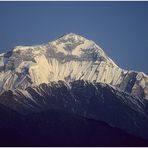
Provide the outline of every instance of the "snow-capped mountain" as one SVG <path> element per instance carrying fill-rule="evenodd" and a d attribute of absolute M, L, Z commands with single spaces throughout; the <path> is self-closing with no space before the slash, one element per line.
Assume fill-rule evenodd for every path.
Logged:
<path fill-rule="evenodd" d="M 11 89 L 24 89 L 30 86 L 35 86 L 44 83 L 48 83 L 51 81 L 56 81 L 61 80 L 69 83 L 70 82 L 76 80 L 85 80 L 93 82 L 100 82 L 112 85 L 135 96 L 141 97 L 147 99 L 148 99 L 148 76 L 141 72 L 130 71 L 124 70 L 117 66 L 104 52 L 96 43 L 81 36 L 73 33 L 65 35 L 58 39 L 49 43 L 35 46 L 18 46 L 6 53 L 0 54 L 0 92 Z"/>
<path fill-rule="evenodd" d="M 21 114 L 26 115 L 32 113 L 36 113 L 52 109 L 62 110 L 82 116 L 89 119 L 93 119 L 105 122 L 114 127 L 122 129 L 131 134 L 148 139 L 148 76 L 141 72 L 130 71 L 124 70 L 117 66 L 96 43 L 81 36 L 71 33 L 66 35 L 65 35 L 58 39 L 49 43 L 35 46 L 18 46 L 6 53 L 0 54 L 0 104 L 5 106 Z"/>

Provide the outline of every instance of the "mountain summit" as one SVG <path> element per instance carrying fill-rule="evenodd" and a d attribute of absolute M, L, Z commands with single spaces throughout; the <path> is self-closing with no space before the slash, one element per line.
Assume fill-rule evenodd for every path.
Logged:
<path fill-rule="evenodd" d="M 61 37 L 54 41 L 49 42 L 45 44 L 34 46 L 18 46 L 6 53 L 0 54 L 0 92 L 4 92 L 6 90 L 19 88 L 24 89 L 29 86 L 33 86 L 38 85 L 42 83 L 47 83 L 51 81 L 55 81 L 62 80 L 68 82 L 75 80 L 85 80 L 90 81 L 101 82 L 109 84 L 129 93 L 133 95 L 148 99 L 148 77 L 144 73 L 140 72 L 130 71 L 124 70 L 117 66 L 105 53 L 96 43 L 81 36 L 71 33 Z"/>

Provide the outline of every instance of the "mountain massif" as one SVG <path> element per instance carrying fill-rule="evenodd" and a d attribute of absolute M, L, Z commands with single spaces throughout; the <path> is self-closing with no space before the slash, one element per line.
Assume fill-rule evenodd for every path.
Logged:
<path fill-rule="evenodd" d="M 81 36 L 71 33 L 61 37 L 54 41 L 49 42 L 45 44 L 33 46 L 18 46 L 6 53 L 0 54 L 0 104 L 23 116 L 32 116 L 32 114 L 38 114 L 39 117 L 42 112 L 47 112 L 52 109 L 68 113 L 83 117 L 87 119 L 91 119 L 99 122 L 102 121 L 113 127 L 118 128 L 130 134 L 144 139 L 148 139 L 148 76 L 142 72 L 124 70 L 116 65 L 96 43 Z"/>

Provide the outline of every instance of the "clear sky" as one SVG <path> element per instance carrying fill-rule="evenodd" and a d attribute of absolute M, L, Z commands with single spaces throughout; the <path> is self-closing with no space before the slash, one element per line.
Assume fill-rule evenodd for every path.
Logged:
<path fill-rule="evenodd" d="M 55 39 L 65 34 L 72 32 L 83 36 L 96 42 L 100 46 L 102 47 L 109 57 L 110 57 L 121 67 L 125 69 L 130 69 L 139 71 L 143 71 L 148 75 L 148 2 L 0 2 L 0 52 L 4 52 L 11 49 L 15 46 L 20 45 L 32 45 L 44 43 Z"/>

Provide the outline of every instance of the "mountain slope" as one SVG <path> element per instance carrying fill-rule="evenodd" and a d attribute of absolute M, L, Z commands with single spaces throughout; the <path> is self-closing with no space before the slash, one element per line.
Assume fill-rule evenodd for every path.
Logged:
<path fill-rule="evenodd" d="M 57 146 L 148 146 L 148 141 L 139 138 L 128 134 L 121 130 L 115 127 L 111 127 L 103 122 L 91 120 L 89 119 L 83 118 L 72 113 L 68 113 L 61 110 L 49 110 L 44 112 L 30 114 L 26 116 L 17 116 L 13 119 L 11 118 L 8 119 L 7 113 L 1 120 L 0 123 L 7 118 L 7 122 L 0 126 L 0 131 L 1 135 L 0 146 Z"/>
<path fill-rule="evenodd" d="M 1 93 L 6 90 L 19 88 L 20 89 L 24 89 L 29 86 L 33 86 L 38 85 L 44 83 L 48 83 L 51 81 L 56 81 L 60 80 L 68 82 L 75 80 L 83 80 L 99 82 L 110 84 L 136 96 L 148 99 L 148 76 L 141 72 L 127 71 L 120 68 L 112 61 L 96 43 L 81 36 L 71 33 L 66 35 L 65 35 L 58 39 L 49 43 L 35 46 L 17 46 L 12 50 L 6 53 L 0 55 L 0 91 Z"/>
<path fill-rule="evenodd" d="M 146 105 L 147 100 L 140 98 L 134 97 L 109 85 L 101 83 L 91 83 L 80 80 L 78 81 L 74 81 L 67 85 L 67 83 L 63 81 L 53 82 L 46 84 L 45 83 L 35 87 L 29 87 L 24 90 L 17 89 L 15 90 L 10 90 L 3 93 L 0 97 L 0 103 L 22 114 L 28 114 L 36 112 L 40 112 L 45 111 L 51 109 L 60 109 L 69 112 L 91 119 L 99 120 L 100 121 L 104 121 L 114 127 L 117 127 L 124 130 L 129 133 L 144 138 L 148 138 L 148 115 L 146 111 L 147 106 Z"/>

